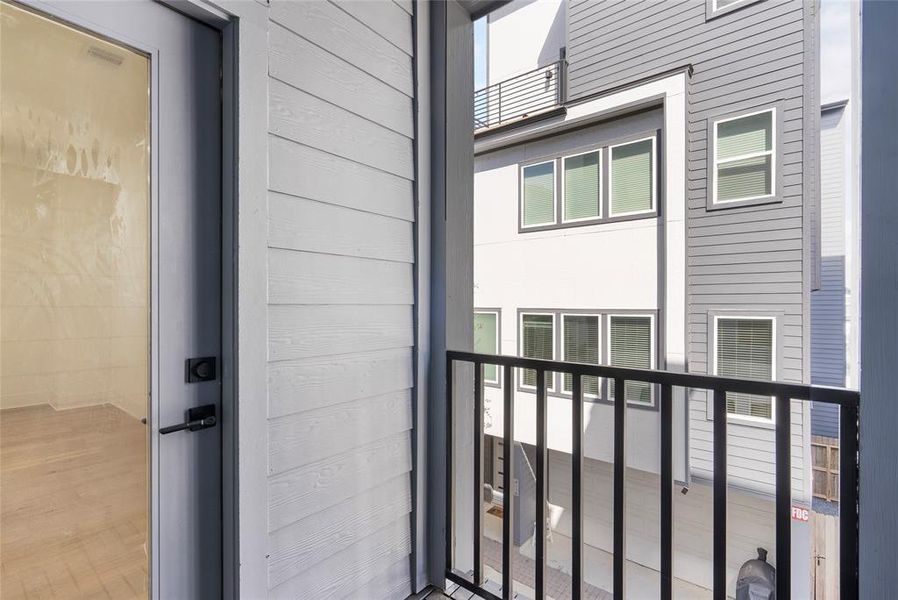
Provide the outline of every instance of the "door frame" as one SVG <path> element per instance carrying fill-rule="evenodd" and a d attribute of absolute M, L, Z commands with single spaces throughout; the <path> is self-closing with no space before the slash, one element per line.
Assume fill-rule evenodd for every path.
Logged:
<path fill-rule="evenodd" d="M 224 598 L 259 597 L 267 594 L 267 243 L 268 6 L 264 0 L 154 0 L 221 31 L 222 126 L 221 201 L 222 214 L 221 261 L 221 395 L 222 535 L 222 592 Z M 14 3 L 145 53 L 151 59 L 150 135 L 155 148 L 158 140 L 157 124 L 152 117 L 158 114 L 158 50 L 94 24 L 42 0 L 10 0 Z M 153 556 L 151 564 L 158 564 L 159 543 L 153 523 L 148 535 Z M 150 186 L 152 223 L 158 223 L 158 186 Z M 158 434 L 150 436 L 151 470 L 158 467 Z M 151 154 L 151 181 L 158 181 L 158 153 Z M 157 229 L 150 231 L 151 260 L 158 248 Z M 154 490 L 150 489 L 151 518 L 156 519 Z M 158 346 L 155 323 L 150 332 L 152 347 Z M 156 261 L 151 262 L 151 282 L 157 283 Z M 151 598 L 158 594 L 158 585 L 150 580 Z M 157 306 L 155 286 L 150 298 L 152 308 Z M 157 407 L 151 407 L 154 424 L 158 421 Z M 248 399 L 240 406 L 240 397 Z"/>
<path fill-rule="evenodd" d="M 219 30 L 222 35 L 222 287 L 221 371 L 222 501 L 222 590 L 224 598 L 265 597 L 268 589 L 268 521 L 267 335 L 268 125 L 268 3 L 264 0 L 155 0 Z"/>

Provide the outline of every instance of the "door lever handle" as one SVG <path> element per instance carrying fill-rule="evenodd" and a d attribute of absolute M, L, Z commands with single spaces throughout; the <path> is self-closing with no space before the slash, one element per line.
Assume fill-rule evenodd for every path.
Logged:
<path fill-rule="evenodd" d="M 184 430 L 195 431 L 213 427 L 217 424 L 215 404 L 211 404 L 189 409 L 187 412 L 187 420 L 182 423 L 160 428 L 158 432 L 162 435 Z"/>

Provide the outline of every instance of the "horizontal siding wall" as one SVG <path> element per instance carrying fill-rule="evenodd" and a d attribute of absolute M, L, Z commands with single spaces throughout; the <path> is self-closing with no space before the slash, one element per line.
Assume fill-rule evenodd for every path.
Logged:
<path fill-rule="evenodd" d="M 811 342 L 812 383 L 843 387 L 846 383 L 846 238 L 847 234 L 846 221 L 847 202 L 845 184 L 845 128 L 843 124 L 844 108 L 824 112 L 821 122 L 821 287 L 811 294 L 811 317 L 812 321 Z M 838 438 L 839 416 L 837 407 L 816 402 L 812 409 L 812 435 Z"/>
<path fill-rule="evenodd" d="M 270 4 L 269 59 L 269 188 L 268 271 L 269 331 L 268 458 L 269 596 L 280 598 L 406 597 L 410 593 L 411 511 L 414 261 L 413 48 L 411 4 L 388 1 L 298 2 L 275 0 Z"/>
<path fill-rule="evenodd" d="M 691 64 L 694 70 L 688 85 L 688 126 L 687 220 L 688 370 L 705 374 L 711 367 L 708 355 L 709 315 L 712 311 L 741 310 L 769 311 L 782 314 L 778 323 L 782 336 L 782 355 L 778 357 L 778 378 L 805 382 L 809 369 L 802 313 L 810 293 L 804 285 L 804 142 L 805 110 L 816 110 L 816 97 L 804 88 L 805 52 L 814 39 L 804 31 L 805 13 L 801 0 L 764 0 L 707 20 L 704 1 L 631 2 L 571 0 L 568 12 L 569 95 L 574 100 Z M 708 116 L 773 106 L 782 105 L 782 202 L 775 205 L 707 211 Z M 730 482 L 756 489 L 769 490 L 774 477 L 772 431 L 761 428 L 730 425 Z M 692 473 L 709 477 L 712 469 L 712 424 L 704 393 L 696 393 L 690 400 L 690 450 Z M 792 407 L 793 437 L 793 486 L 799 497 L 810 498 L 806 491 L 805 408 L 796 401 Z"/>

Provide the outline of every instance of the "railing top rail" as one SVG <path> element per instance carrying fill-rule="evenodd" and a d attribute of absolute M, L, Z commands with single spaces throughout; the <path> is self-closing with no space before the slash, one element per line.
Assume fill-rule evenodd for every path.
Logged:
<path fill-rule="evenodd" d="M 566 373 L 574 375 L 621 379 L 682 387 L 782 397 L 841 405 L 857 406 L 860 402 L 859 391 L 840 388 L 774 381 L 745 379 L 700 374 L 647 369 L 629 368 L 501 355 L 496 355 L 454 350 L 447 350 L 447 359 L 457 361 Z"/>

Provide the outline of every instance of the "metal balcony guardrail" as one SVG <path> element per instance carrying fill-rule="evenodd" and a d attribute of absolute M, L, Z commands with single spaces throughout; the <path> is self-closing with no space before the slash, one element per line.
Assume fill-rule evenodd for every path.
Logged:
<path fill-rule="evenodd" d="M 563 59 L 475 91 L 474 96 L 474 130 L 478 131 L 528 117 L 562 105 L 564 100 L 564 68 L 567 61 Z"/>
<path fill-rule="evenodd" d="M 504 475 L 506 483 L 513 480 L 514 404 L 513 370 L 518 369 L 536 370 L 536 523 L 546 523 L 547 475 L 547 403 L 546 372 L 572 374 L 572 599 L 579 600 L 584 594 L 583 487 L 583 375 L 613 379 L 616 391 L 624 389 L 624 381 L 646 382 L 660 386 L 661 452 L 660 484 L 661 530 L 660 575 L 662 600 L 673 598 L 673 387 L 709 390 L 713 395 L 713 599 L 726 600 L 727 421 L 726 393 L 735 392 L 775 397 L 775 483 L 776 599 L 791 599 L 791 400 L 831 403 L 840 406 L 840 472 L 840 592 L 842 600 L 858 599 L 858 442 L 859 392 L 845 389 L 654 370 L 635 369 L 447 350 L 446 358 L 447 430 L 446 579 L 487 600 L 509 600 L 513 597 L 512 568 L 512 494 L 506 492 L 503 499 L 502 568 L 502 598 L 484 588 L 482 541 L 483 455 L 484 364 L 502 366 Z M 474 365 L 474 501 L 473 579 L 453 569 L 453 436 L 455 421 L 453 387 L 457 362 Z M 625 495 L 625 456 L 626 406 L 624 394 L 614 394 L 613 598 L 625 599 L 626 528 Z M 535 527 L 535 600 L 546 599 L 546 527 Z"/>

